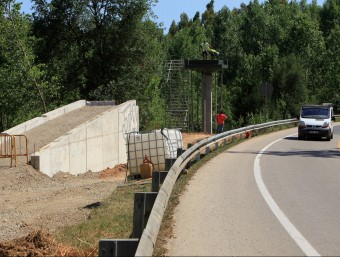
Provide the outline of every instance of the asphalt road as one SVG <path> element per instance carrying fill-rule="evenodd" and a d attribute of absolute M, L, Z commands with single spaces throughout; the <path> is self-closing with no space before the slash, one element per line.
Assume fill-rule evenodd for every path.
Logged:
<path fill-rule="evenodd" d="M 334 138 L 330 141 L 322 140 L 297 140 L 297 128 L 290 129 L 252 138 L 228 150 L 212 159 L 198 171 L 190 182 L 185 193 L 181 196 L 180 201 L 175 213 L 174 236 L 168 245 L 169 256 L 295 256 L 340 255 L 340 125 L 335 130 Z"/>

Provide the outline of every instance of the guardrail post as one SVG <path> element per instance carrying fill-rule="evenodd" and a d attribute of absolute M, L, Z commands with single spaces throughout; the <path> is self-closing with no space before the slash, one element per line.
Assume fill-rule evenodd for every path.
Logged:
<path fill-rule="evenodd" d="M 152 186 L 151 191 L 154 192 L 159 192 L 160 186 L 164 181 L 168 173 L 168 171 L 153 171 L 152 174 Z"/>
<path fill-rule="evenodd" d="M 176 159 L 177 158 L 166 158 L 165 161 L 165 170 L 167 170 L 167 171 L 171 169 L 172 165 L 175 163 Z"/>
<path fill-rule="evenodd" d="M 198 161 L 196 162 L 200 161 L 201 157 L 201 153 L 199 152 L 196 156 L 195 161 Z"/>
<path fill-rule="evenodd" d="M 208 155 L 210 152 L 210 146 L 207 146 L 205 149 L 205 155 Z"/>
<path fill-rule="evenodd" d="M 137 192 L 134 196 L 134 202 L 133 223 L 133 228 L 132 237 L 135 238 L 140 238 L 147 223 L 149 217 L 156 198 L 158 193 L 156 192 Z"/>
<path fill-rule="evenodd" d="M 218 148 L 218 142 L 215 142 L 215 150 L 219 149 Z"/>
<path fill-rule="evenodd" d="M 182 155 L 185 151 L 185 150 L 181 148 L 177 148 L 177 158 Z"/>
<path fill-rule="evenodd" d="M 101 239 L 99 242 L 99 257 L 109 257 L 128 256 L 135 256 L 136 251 L 138 246 L 139 241 L 138 237 L 133 239 Z"/>
<path fill-rule="evenodd" d="M 227 144 L 227 140 L 226 137 L 223 141 L 224 146 L 228 145 Z"/>
<path fill-rule="evenodd" d="M 193 164 L 193 160 L 191 158 L 190 160 L 187 164 L 185 168 L 189 169 L 192 165 Z M 188 143 L 187 145 L 187 149 L 188 149 L 194 145 L 192 143 Z"/>

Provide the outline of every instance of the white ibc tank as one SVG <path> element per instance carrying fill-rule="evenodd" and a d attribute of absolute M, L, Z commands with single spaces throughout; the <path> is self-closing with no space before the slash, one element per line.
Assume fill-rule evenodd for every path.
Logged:
<path fill-rule="evenodd" d="M 177 149 L 179 148 L 183 148 L 183 144 L 182 133 L 177 129 L 164 129 L 162 130 L 155 130 L 158 132 L 162 133 L 162 134 L 165 138 L 166 139 L 165 142 L 166 153 L 165 158 L 174 159 L 178 158 L 177 157 Z"/>
<path fill-rule="evenodd" d="M 139 168 L 142 163 L 145 156 L 153 162 L 153 171 L 160 171 L 165 170 L 165 165 L 166 159 L 177 159 L 177 148 L 183 148 L 183 144 L 182 135 L 180 131 L 175 129 L 161 129 L 159 130 L 155 130 L 148 133 L 138 133 L 136 132 L 127 134 L 125 138 L 126 138 L 128 161 L 128 168 L 131 175 L 136 175 L 140 174 Z"/>

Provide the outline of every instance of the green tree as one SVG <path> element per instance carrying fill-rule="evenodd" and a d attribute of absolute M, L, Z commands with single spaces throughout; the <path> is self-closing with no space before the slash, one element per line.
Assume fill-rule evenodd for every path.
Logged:
<path fill-rule="evenodd" d="M 184 28 L 189 28 L 191 25 L 192 21 L 190 21 L 188 15 L 185 13 L 181 13 L 180 18 L 180 20 L 178 24 L 178 29 L 181 30 L 186 29 Z"/>
<path fill-rule="evenodd" d="M 143 21 L 147 16 L 153 1 L 142 0 L 130 1 L 121 0 L 113 1 L 91 1 L 52 0 L 48 3 L 41 0 L 35 0 L 34 27 L 34 32 L 41 40 L 41 51 L 38 55 L 41 61 L 49 65 L 51 71 L 54 70 L 54 74 L 50 74 L 50 79 L 57 74 L 56 79 L 59 85 L 65 85 L 61 90 L 62 98 L 72 100 L 78 97 L 84 97 L 88 99 L 102 97 L 94 93 L 98 88 L 102 88 L 108 85 L 119 85 L 126 73 L 136 64 L 136 60 L 141 60 L 146 54 L 144 50 L 145 45 L 138 45 Z M 112 95 L 106 97 L 114 98 L 118 101 L 126 101 L 125 91 L 115 87 L 112 91 L 105 90 Z M 70 92 L 71 97 L 67 97 L 66 92 Z"/>
<path fill-rule="evenodd" d="M 274 92 L 273 93 L 273 104 L 272 108 L 276 108 L 281 111 L 281 117 L 288 118 L 294 117 L 298 114 L 301 104 L 308 102 L 308 94 L 306 77 L 305 70 L 300 59 L 294 55 L 290 55 L 282 59 L 280 65 L 277 69 L 274 74 L 273 83 Z"/>
<path fill-rule="evenodd" d="M 35 60 L 34 49 L 36 42 L 36 38 L 30 35 L 31 23 L 29 16 L 20 14 L 20 5 L 11 0 L 7 0 L 0 3 L 0 89 L 0 130 L 4 130 L 13 126 L 23 121 L 47 110 L 47 106 L 45 94 L 49 93 L 44 78 L 44 66 L 36 64 Z"/>
<path fill-rule="evenodd" d="M 340 2 L 337 0 L 326 0 L 323 5 L 320 16 L 321 16 L 321 28 L 325 36 L 328 36 L 332 29 L 335 29 L 336 26 L 340 24 Z"/>
<path fill-rule="evenodd" d="M 340 98 L 340 43 L 339 45 L 340 39 L 340 25 L 336 25 L 335 28 L 330 31 L 328 36 L 326 40 L 327 49 L 325 54 L 323 57 L 323 62 L 321 68 L 321 73 L 323 74 L 322 78 L 324 85 L 320 91 L 319 97 L 321 102 L 333 102 L 331 103 L 339 102 Z"/>
<path fill-rule="evenodd" d="M 175 20 L 173 20 L 169 29 L 169 35 L 174 36 L 178 30 L 178 28 L 176 24 Z"/>
<path fill-rule="evenodd" d="M 206 5 L 206 9 L 205 11 L 202 15 L 202 24 L 203 26 L 206 30 L 206 35 L 209 41 L 213 41 L 211 42 L 214 43 L 214 37 L 213 30 L 215 14 L 214 7 L 214 0 L 212 0 Z"/>
<path fill-rule="evenodd" d="M 195 21 L 191 27 L 182 30 L 177 32 L 174 37 L 168 37 L 168 59 L 194 59 L 201 58 L 201 44 L 205 38 L 205 33 L 204 28 L 200 25 L 199 20 Z"/>

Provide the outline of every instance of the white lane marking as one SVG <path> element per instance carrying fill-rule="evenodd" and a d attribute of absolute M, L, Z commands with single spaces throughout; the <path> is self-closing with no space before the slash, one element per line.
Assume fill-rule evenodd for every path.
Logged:
<path fill-rule="evenodd" d="M 258 187 L 263 197 L 267 203 L 269 207 L 274 214 L 291 237 L 304 253 L 308 256 L 321 256 L 313 247 L 303 236 L 297 229 L 290 221 L 287 217 L 281 210 L 275 201 L 270 194 L 265 185 L 262 179 L 261 172 L 260 163 L 260 159 L 263 153 L 271 146 L 284 138 L 281 138 L 271 143 L 262 149 L 256 157 L 254 164 L 254 174 L 256 181 Z M 287 136 L 288 137 L 296 134 L 297 133 Z"/>

